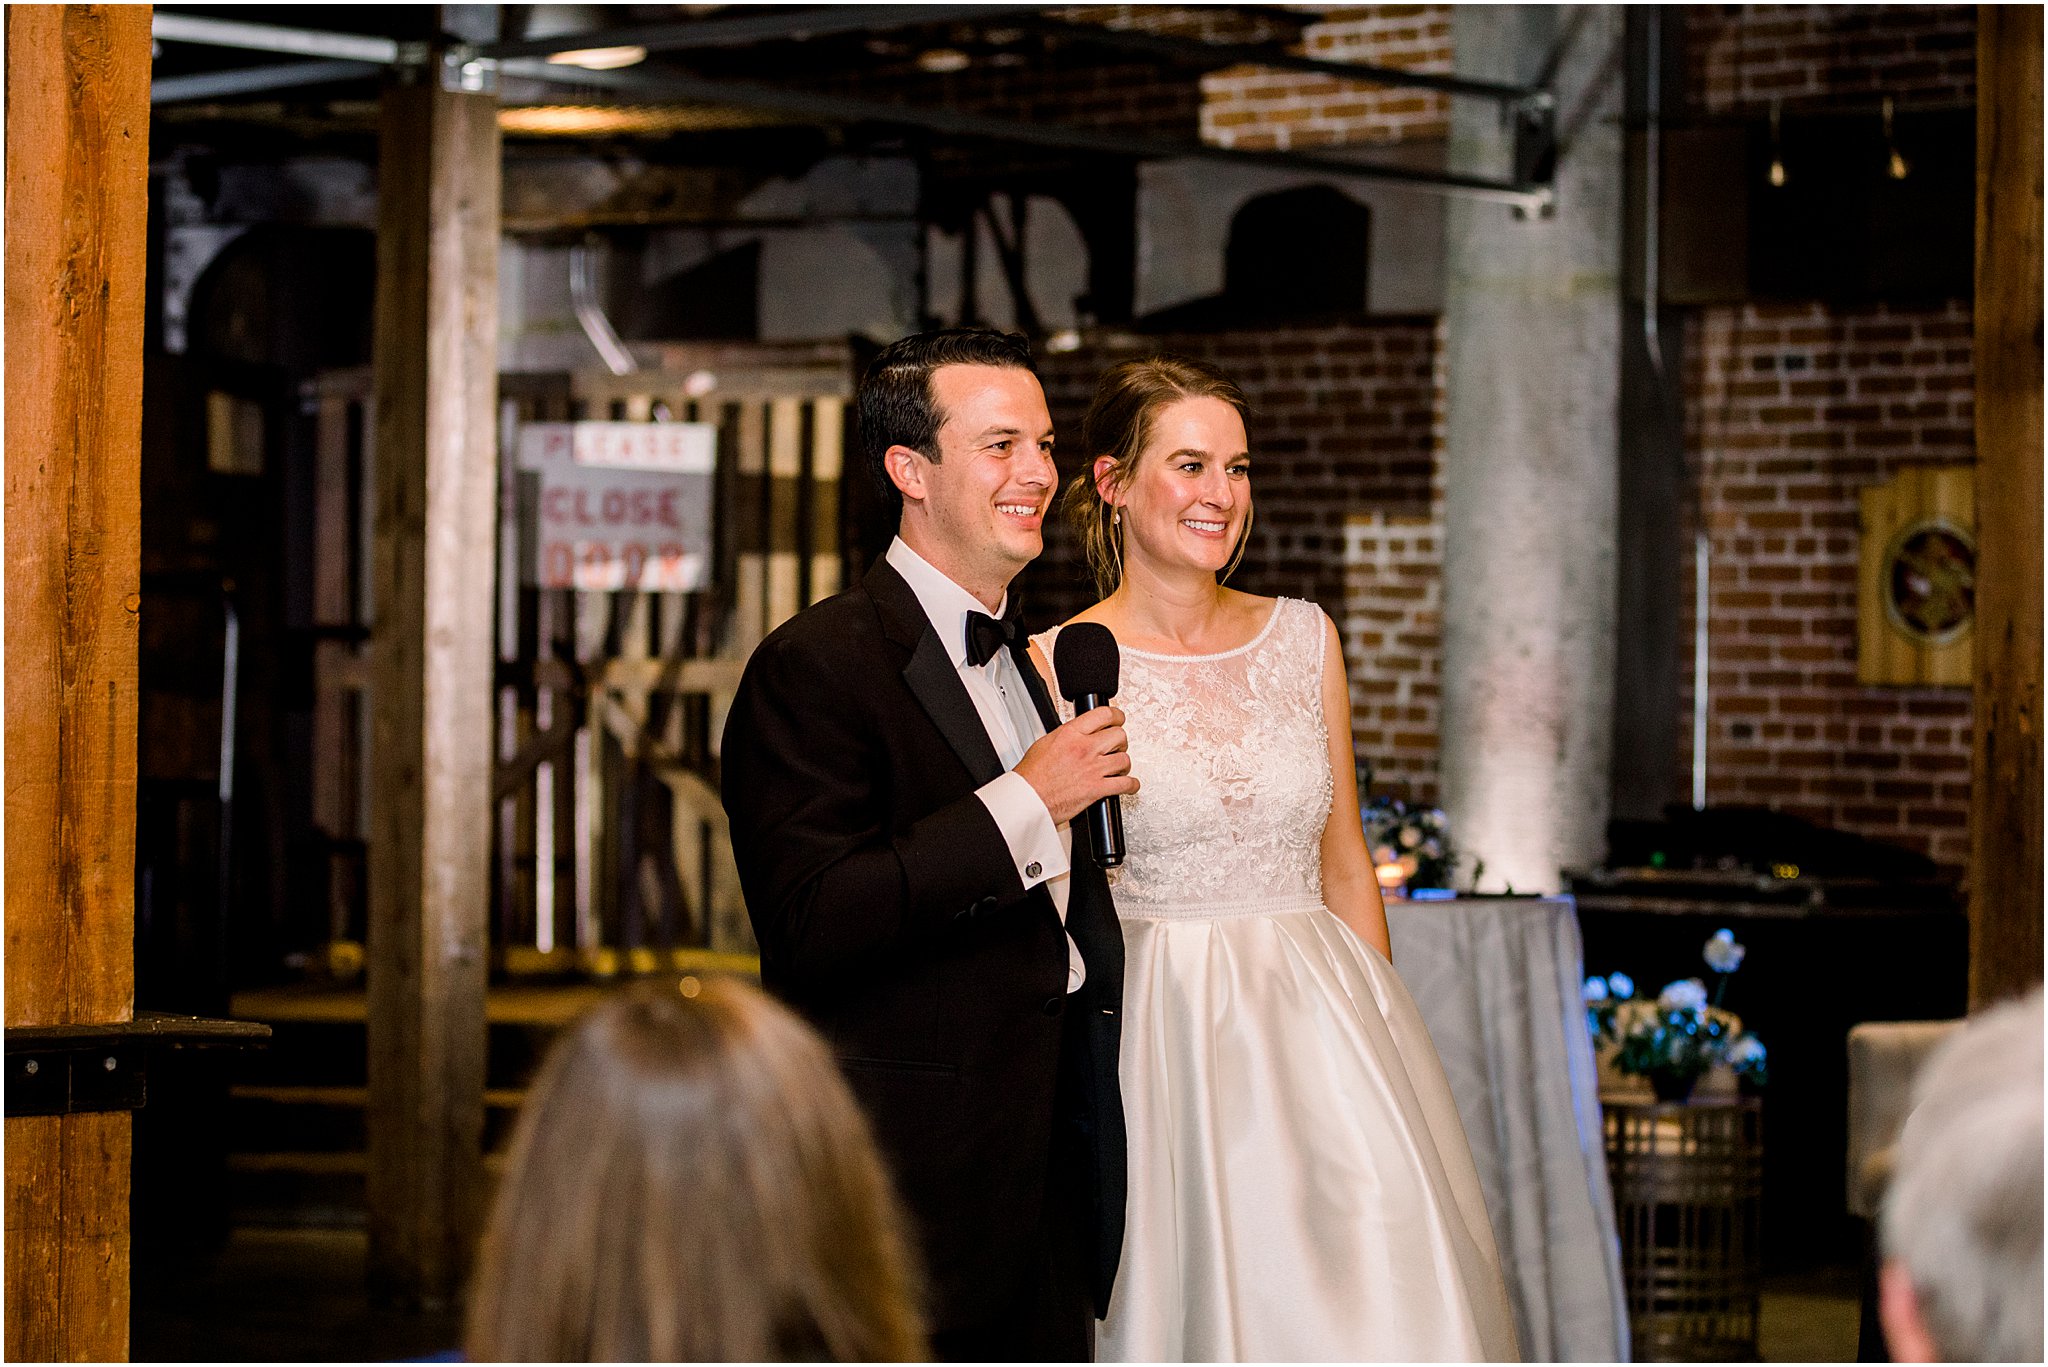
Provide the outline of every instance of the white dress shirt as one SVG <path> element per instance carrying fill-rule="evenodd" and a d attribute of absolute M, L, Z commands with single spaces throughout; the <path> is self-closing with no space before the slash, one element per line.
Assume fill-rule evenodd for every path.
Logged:
<path fill-rule="evenodd" d="M 1000 650 L 982 666 L 968 663 L 965 628 L 969 613 L 987 613 L 982 603 L 911 549 L 899 536 L 890 546 L 884 558 L 909 584 L 955 667 L 1006 772 L 976 791 L 1008 844 L 1019 878 L 1027 889 L 1044 882 L 1063 924 L 1068 910 L 1072 830 L 1064 823 L 1056 826 L 1037 791 L 1013 768 L 1045 730 L 1011 652 Z M 1068 992 L 1077 990 L 1085 979 L 1085 966 L 1077 946 L 1069 934 Z M 1000 619 L 1008 595 L 992 615 Z"/>

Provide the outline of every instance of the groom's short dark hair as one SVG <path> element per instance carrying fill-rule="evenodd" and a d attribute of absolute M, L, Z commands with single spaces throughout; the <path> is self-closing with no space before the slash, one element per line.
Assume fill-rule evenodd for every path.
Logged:
<path fill-rule="evenodd" d="M 862 457 L 889 511 L 900 514 L 901 494 L 889 478 L 883 457 L 893 445 L 907 446 L 935 462 L 941 458 L 937 435 L 945 416 L 939 411 L 931 381 L 932 372 L 945 365 L 968 364 L 1032 369 L 1030 346 L 1024 335 L 982 328 L 956 328 L 913 334 L 888 345 L 874 358 L 861 378 L 856 395 L 857 433 Z"/>

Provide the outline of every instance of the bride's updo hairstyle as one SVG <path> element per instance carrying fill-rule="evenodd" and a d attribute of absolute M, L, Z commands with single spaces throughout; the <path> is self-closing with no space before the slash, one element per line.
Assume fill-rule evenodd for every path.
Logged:
<path fill-rule="evenodd" d="M 1121 584 L 1124 528 L 1116 510 L 1103 497 L 1093 469 L 1105 455 L 1115 460 L 1105 482 L 1117 493 L 1129 487 L 1159 411 L 1185 398 L 1210 397 L 1228 404 L 1248 421 L 1248 405 L 1240 389 L 1215 368 L 1198 361 L 1176 356 L 1156 356 L 1117 363 L 1102 376 L 1083 424 L 1084 467 L 1068 484 L 1062 497 L 1063 510 L 1078 533 L 1099 592 L 1106 598 Z M 1251 525 L 1249 507 L 1243 529 L 1221 580 L 1227 580 L 1244 556 Z"/>

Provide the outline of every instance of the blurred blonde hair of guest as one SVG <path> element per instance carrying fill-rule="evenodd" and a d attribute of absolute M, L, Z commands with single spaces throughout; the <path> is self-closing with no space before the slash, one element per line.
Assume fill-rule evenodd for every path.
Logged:
<path fill-rule="evenodd" d="M 1930 1058 L 1916 1083 L 1913 1109 L 1903 1127 L 1880 1219 L 1885 1264 L 1881 1273 L 1880 1314 L 1893 1361 L 2042 1361 L 2043 1339 L 2043 995 L 2038 987 L 2028 998 L 1996 1007 L 1967 1023 Z"/>
<path fill-rule="evenodd" d="M 528 1360 L 907 1360 L 926 1353 L 913 1263 L 892 1192 L 866 1124 L 822 1042 L 790 1011 L 738 980 L 685 978 L 680 988 L 635 987 L 593 1009 L 551 1050 L 524 1108 L 478 1261 L 467 1312 L 465 1352 L 470 1361 Z"/>

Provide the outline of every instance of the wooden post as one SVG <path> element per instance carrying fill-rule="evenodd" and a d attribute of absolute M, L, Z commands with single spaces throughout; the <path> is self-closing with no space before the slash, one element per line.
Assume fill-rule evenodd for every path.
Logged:
<path fill-rule="evenodd" d="M 378 273 L 375 321 L 376 489 L 371 685 L 370 919 L 368 949 L 370 1273 L 375 1293 L 403 1304 L 444 1305 L 458 1292 L 480 1212 L 492 759 L 496 463 L 497 259 L 500 224 L 500 144 L 494 95 L 447 89 L 438 55 L 409 82 L 387 88 L 382 109 Z"/>
<path fill-rule="evenodd" d="M 141 413 L 151 21 L 148 6 L 9 6 L 5 21 L 5 746 L 5 1020 L 8 1027 L 132 1020 Z M 5 1355 L 11 1360 L 125 1360 L 128 1348 L 130 1115 L 119 1111 L 5 1120 Z"/>
<path fill-rule="evenodd" d="M 2043 10 L 2040 5 L 1978 6 L 1978 191 L 1975 329 L 1977 480 L 1978 490 L 1971 886 L 1971 1001 L 1972 1009 L 2040 982 L 2043 944 L 2042 665 L 2043 648 L 2042 121 Z"/>

